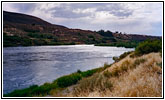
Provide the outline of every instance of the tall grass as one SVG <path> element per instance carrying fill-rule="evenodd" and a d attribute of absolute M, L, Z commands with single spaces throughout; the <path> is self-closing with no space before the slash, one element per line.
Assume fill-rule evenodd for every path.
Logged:
<path fill-rule="evenodd" d="M 161 57 L 159 53 L 152 53 L 138 57 L 133 58 L 129 57 L 129 56 L 115 63 L 110 67 L 99 73 L 92 75 L 91 77 L 85 78 L 78 82 L 78 83 L 74 88 L 74 90 L 69 92 L 68 96 L 80 96 L 84 97 L 93 96 L 97 97 L 101 96 L 112 97 L 161 97 L 162 95 L 162 71 L 160 66 L 162 61 Z"/>

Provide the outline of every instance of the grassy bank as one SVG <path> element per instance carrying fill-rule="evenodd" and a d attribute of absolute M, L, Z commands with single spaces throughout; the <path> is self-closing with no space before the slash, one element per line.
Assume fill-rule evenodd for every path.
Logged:
<path fill-rule="evenodd" d="M 123 59 L 115 63 L 110 67 L 109 67 L 105 70 L 99 73 L 97 73 L 91 76 L 92 77 L 85 78 L 79 81 L 77 85 L 74 87 L 73 91 L 69 91 L 68 94 L 62 96 L 77 97 L 161 97 L 162 95 L 162 67 L 161 69 L 162 59 L 159 53 L 150 53 L 142 56 L 136 57 L 133 58 L 129 55 Z"/>
<path fill-rule="evenodd" d="M 51 90 L 55 90 L 57 91 L 63 89 L 67 87 L 75 84 L 80 80 L 83 78 L 85 78 L 93 75 L 94 73 L 103 71 L 105 69 L 111 65 L 104 64 L 104 67 L 96 68 L 91 70 L 83 71 L 83 72 L 79 70 L 76 72 L 69 75 L 66 75 L 59 78 L 55 80 L 51 83 L 46 83 L 40 86 L 36 85 L 31 86 L 28 88 L 18 90 L 14 90 L 13 92 L 6 94 L 4 94 L 4 97 L 26 97 L 39 96 L 43 96 L 50 95 Z"/>

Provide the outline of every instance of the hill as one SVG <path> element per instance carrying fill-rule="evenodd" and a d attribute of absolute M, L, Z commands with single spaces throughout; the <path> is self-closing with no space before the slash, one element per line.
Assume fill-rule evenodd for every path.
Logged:
<path fill-rule="evenodd" d="M 24 14 L 17 13 L 11 12 L 10 13 L 5 11 L 3 11 L 3 16 L 4 20 L 3 18 L 4 22 L 13 23 L 25 24 L 29 24 L 44 25 L 51 25 L 51 24 L 47 22 L 42 20 L 42 19 L 32 16 Z"/>
<path fill-rule="evenodd" d="M 100 45 L 100 44 L 104 45 L 106 44 L 117 45 L 112 43 L 114 43 L 129 42 L 133 42 L 133 46 L 136 46 L 138 42 L 143 41 L 147 39 L 161 39 L 161 37 L 152 36 L 140 35 L 136 35 L 126 34 L 116 33 L 108 31 L 107 32 L 101 31 L 96 32 L 96 31 L 85 30 L 77 29 L 71 29 L 64 26 L 52 24 L 41 19 L 30 15 L 23 14 L 4 11 L 3 12 L 3 45 L 4 47 L 9 46 L 23 46 L 42 45 L 56 45 L 75 44 L 96 44 Z M 124 45 L 120 45 L 118 46 L 122 46 Z M 131 45 L 132 45 L 132 44 L 128 44 Z"/>

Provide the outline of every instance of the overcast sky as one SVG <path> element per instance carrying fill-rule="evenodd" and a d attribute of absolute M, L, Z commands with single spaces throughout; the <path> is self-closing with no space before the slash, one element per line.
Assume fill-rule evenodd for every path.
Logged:
<path fill-rule="evenodd" d="M 43 19 L 53 24 L 57 24 L 65 26 L 71 28 L 77 28 L 91 30 L 101 30 L 99 29 L 109 30 L 114 32 L 117 31 L 125 33 L 133 34 L 137 34 L 154 35 L 161 36 L 162 34 L 162 3 L 131 3 L 59 3 L 55 2 L 53 3 L 3 3 L 3 10 L 7 11 L 23 13 L 32 15 Z"/>

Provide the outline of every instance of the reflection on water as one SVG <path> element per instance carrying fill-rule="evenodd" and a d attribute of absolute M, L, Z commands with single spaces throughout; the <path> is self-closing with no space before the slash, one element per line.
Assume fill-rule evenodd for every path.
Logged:
<path fill-rule="evenodd" d="M 6 93 L 13 91 L 14 89 L 18 89 L 25 88 L 31 85 L 37 84 L 40 85 L 46 82 L 51 82 L 55 79 L 61 76 L 75 72 L 79 69 L 83 71 L 91 69 L 102 66 L 105 63 L 111 63 L 113 62 L 112 57 L 114 56 L 118 56 L 123 53 L 127 51 L 132 51 L 133 49 L 120 48 L 114 47 L 102 47 L 90 45 L 74 45 L 70 46 L 48 46 L 16 47 L 12 47 L 4 48 L 3 51 L 3 92 Z"/>

